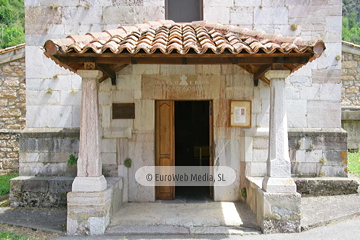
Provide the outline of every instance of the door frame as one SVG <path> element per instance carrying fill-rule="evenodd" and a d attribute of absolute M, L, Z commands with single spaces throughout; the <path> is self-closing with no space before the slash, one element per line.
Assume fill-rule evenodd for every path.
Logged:
<path fill-rule="evenodd" d="M 207 101 L 209 104 L 209 157 L 210 155 L 209 164 L 210 167 L 214 165 L 214 131 L 213 108 L 213 100 L 209 99 L 199 100 L 171 100 L 165 99 L 167 100 L 155 100 L 155 166 L 160 166 L 160 159 L 161 155 L 159 142 L 161 141 L 160 136 L 160 121 L 161 115 L 159 112 L 160 110 L 158 105 L 162 102 L 173 102 L 168 105 L 172 107 L 170 110 L 172 114 L 171 120 L 172 124 L 171 123 L 172 128 L 169 133 L 172 139 L 170 143 L 172 149 L 169 156 L 171 158 L 170 162 L 175 166 L 175 101 Z M 166 195 L 164 199 L 164 194 L 161 194 L 162 191 L 161 186 L 155 186 L 155 199 L 158 200 L 171 200 L 175 199 L 175 186 L 171 186 L 171 190 Z M 210 198 L 213 199 L 214 195 L 214 187 L 210 185 Z"/>

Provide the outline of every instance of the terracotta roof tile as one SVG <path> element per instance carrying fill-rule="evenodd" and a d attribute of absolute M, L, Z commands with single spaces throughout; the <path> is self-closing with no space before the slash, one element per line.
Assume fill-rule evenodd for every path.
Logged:
<path fill-rule="evenodd" d="M 93 52 L 100 54 L 107 50 L 116 54 L 125 53 L 135 54 L 142 51 L 151 55 L 158 50 L 164 54 L 178 53 L 179 54 L 185 54 L 192 50 L 198 54 L 212 53 L 215 54 L 230 53 L 235 54 L 244 53 L 255 54 L 259 51 L 270 54 L 275 52 L 286 53 L 294 52 L 297 53 L 309 52 L 315 54 L 321 53 L 324 48 L 324 44 L 321 40 L 315 41 L 309 41 L 303 40 L 297 37 L 286 37 L 276 34 L 270 34 L 259 31 L 251 30 L 231 25 L 225 25 L 203 21 L 199 21 L 190 23 L 176 23 L 170 20 L 161 20 L 157 21 L 150 21 L 143 24 L 138 24 L 131 26 L 122 26 L 117 29 L 110 30 L 106 30 L 100 33 L 89 33 L 85 35 L 71 35 L 64 39 L 54 40 L 48 40 L 45 44 L 46 54 L 53 55 L 74 52 L 78 53 Z"/>

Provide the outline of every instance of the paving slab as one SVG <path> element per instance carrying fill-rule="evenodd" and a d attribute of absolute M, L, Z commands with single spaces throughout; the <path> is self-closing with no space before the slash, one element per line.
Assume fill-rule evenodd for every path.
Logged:
<path fill-rule="evenodd" d="M 19 226 L 27 227 L 31 228 L 57 232 L 60 233 L 64 233 L 65 228 L 64 227 L 66 223 L 66 208 L 34 208 L 30 209 L 20 208 L 17 209 L 5 207 L 0 209 L 0 223 L 4 223 Z"/>
<path fill-rule="evenodd" d="M 351 194 L 349 195 L 328 196 L 310 197 L 303 197 L 301 201 L 302 201 L 301 212 L 302 216 L 301 221 L 301 225 L 303 230 L 307 230 L 312 228 L 326 225 L 330 223 L 334 223 L 355 217 L 360 215 L 360 194 Z"/>

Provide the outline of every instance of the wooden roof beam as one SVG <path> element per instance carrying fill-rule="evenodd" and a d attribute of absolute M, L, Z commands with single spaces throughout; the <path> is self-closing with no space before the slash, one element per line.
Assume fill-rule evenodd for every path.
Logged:
<path fill-rule="evenodd" d="M 259 68 L 253 75 L 254 86 L 258 86 L 258 81 L 263 77 L 266 72 L 272 68 L 272 64 L 266 64 L 268 65 L 264 65 Z"/>

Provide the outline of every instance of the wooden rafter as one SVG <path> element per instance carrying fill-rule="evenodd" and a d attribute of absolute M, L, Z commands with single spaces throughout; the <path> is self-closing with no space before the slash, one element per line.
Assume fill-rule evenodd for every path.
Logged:
<path fill-rule="evenodd" d="M 260 78 L 261 79 L 266 72 L 271 69 L 272 65 L 270 64 L 266 65 L 263 65 L 260 67 L 259 68 L 253 75 L 254 86 L 258 86 L 258 82 Z"/>

